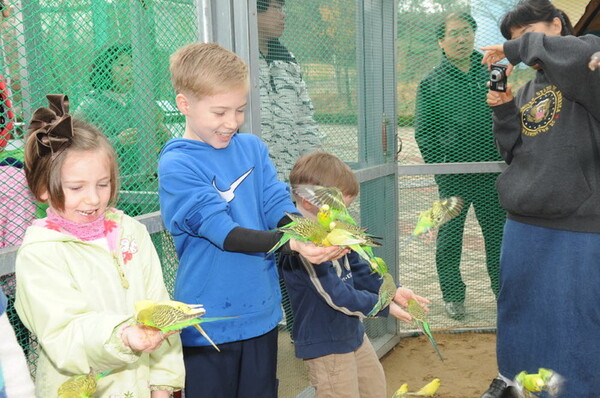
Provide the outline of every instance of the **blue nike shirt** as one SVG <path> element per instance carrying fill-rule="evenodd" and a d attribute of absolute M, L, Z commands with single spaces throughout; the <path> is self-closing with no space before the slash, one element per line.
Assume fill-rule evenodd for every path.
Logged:
<path fill-rule="evenodd" d="M 225 320 L 203 323 L 203 327 L 216 344 L 257 337 L 273 329 L 281 318 L 280 294 L 277 270 L 273 258 L 262 253 L 240 253 L 223 251 L 223 242 L 235 226 L 259 230 L 273 230 L 286 212 L 296 212 L 287 185 L 279 181 L 265 144 L 255 135 L 238 133 L 232 139 L 228 147 L 218 150 L 203 142 L 180 138 L 169 141 L 161 152 L 158 169 L 161 212 L 165 226 L 173 236 L 179 259 L 179 266 L 175 286 L 175 299 L 190 304 L 203 304 L 206 310 L 206 317 L 233 317 Z M 187 346 L 203 346 L 211 344 L 192 327 L 182 331 L 182 343 Z"/>

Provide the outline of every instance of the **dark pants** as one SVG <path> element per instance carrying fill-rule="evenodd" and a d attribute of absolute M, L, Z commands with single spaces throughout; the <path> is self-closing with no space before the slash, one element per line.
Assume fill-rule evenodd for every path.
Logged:
<path fill-rule="evenodd" d="M 499 267 L 500 250 L 504 225 L 506 217 L 504 209 L 500 206 L 495 185 L 498 174 L 486 174 L 436 175 L 436 180 L 441 198 L 452 196 L 458 196 L 464 199 L 465 203 L 461 214 L 444 225 L 438 231 L 436 254 L 436 263 L 440 286 L 445 302 L 461 302 L 465 300 L 466 286 L 462 279 L 460 269 L 463 242 L 464 224 L 470 205 L 472 204 L 483 235 L 485 247 L 487 272 L 489 276 L 492 290 L 496 298 L 498 293 Z"/>
<path fill-rule="evenodd" d="M 598 370 L 600 366 L 600 290 L 598 286 L 600 279 L 600 233 L 583 233 L 557 230 L 529 225 L 509 220 L 506 224 L 501 259 L 501 286 L 498 302 L 497 337 L 497 357 L 499 369 L 502 375 L 511 379 L 520 372 L 537 373 L 539 367 L 551 369 L 562 375 L 566 380 L 565 388 L 560 397 L 569 398 L 597 398 L 600 394 L 598 387 Z"/>
<path fill-rule="evenodd" d="M 201 398 L 205 397 L 216 398 L 277 398 L 278 384 L 276 376 L 276 368 L 278 340 L 278 332 L 277 327 L 267 333 L 251 339 L 228 343 L 218 344 L 220 352 L 216 351 L 213 346 L 191 347 L 183 347 L 184 359 L 186 371 L 185 392 L 186 398 Z"/>

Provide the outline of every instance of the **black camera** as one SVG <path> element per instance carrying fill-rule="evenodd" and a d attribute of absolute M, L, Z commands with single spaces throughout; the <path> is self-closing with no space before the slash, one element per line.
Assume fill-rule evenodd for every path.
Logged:
<path fill-rule="evenodd" d="M 490 82 L 489 89 L 494 91 L 505 92 L 507 87 L 507 79 L 506 72 L 507 66 L 500 64 L 492 64 L 490 74 L 489 80 Z"/>

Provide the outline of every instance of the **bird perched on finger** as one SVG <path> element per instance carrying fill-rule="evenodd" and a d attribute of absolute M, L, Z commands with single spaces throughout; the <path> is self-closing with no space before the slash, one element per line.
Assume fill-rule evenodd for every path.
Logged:
<path fill-rule="evenodd" d="M 409 392 L 405 395 L 409 396 L 413 396 L 434 397 L 437 392 L 439 388 L 441 383 L 439 378 L 435 378 L 424 386 L 418 391 L 413 393 Z"/>
<path fill-rule="evenodd" d="M 217 351 L 221 351 L 199 324 L 204 322 L 228 319 L 231 317 L 202 318 L 206 311 L 201 304 L 189 305 L 182 302 L 171 300 L 163 302 L 156 302 L 152 300 L 140 300 L 135 303 L 135 308 L 136 312 L 135 319 L 138 323 L 161 330 L 164 333 L 179 330 L 189 326 L 193 326 L 210 342 Z"/>
<path fill-rule="evenodd" d="M 395 295 L 397 287 L 392 276 L 387 272 L 383 277 L 383 281 L 379 289 L 378 294 L 378 300 L 372 309 L 368 314 L 368 316 L 374 316 L 389 305 L 393 299 Z"/>
<path fill-rule="evenodd" d="M 443 361 L 444 359 L 431 332 L 430 326 L 427 319 L 426 313 L 423 307 L 414 299 L 409 299 L 408 304 L 407 311 L 411 316 L 414 324 L 426 334 L 429 340 L 440 359 Z"/>
<path fill-rule="evenodd" d="M 427 210 L 420 213 L 416 226 L 412 234 L 416 236 L 421 235 L 435 228 L 437 228 L 459 215 L 463 208 L 464 204 L 464 200 L 459 197 L 452 196 L 447 198 L 434 201 L 430 209 Z"/>
<path fill-rule="evenodd" d="M 103 378 L 113 371 L 108 371 L 101 373 L 97 373 L 91 370 L 90 373 L 86 375 L 82 375 L 72 376 L 59 386 L 58 391 L 58 398 L 92 398 L 96 392 L 98 380 Z"/>

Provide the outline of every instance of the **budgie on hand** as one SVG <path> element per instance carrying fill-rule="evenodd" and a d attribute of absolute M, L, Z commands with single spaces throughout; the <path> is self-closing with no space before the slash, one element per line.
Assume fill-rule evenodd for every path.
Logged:
<path fill-rule="evenodd" d="M 167 332 L 179 330 L 189 326 L 195 327 L 214 347 L 217 351 L 221 351 L 203 329 L 198 325 L 203 322 L 225 319 L 230 317 L 200 318 L 206 311 L 201 304 L 191 305 L 172 300 L 158 303 L 152 300 L 140 300 L 135 303 L 136 314 L 135 319 L 138 323 L 151 327 L 159 329 L 163 332 Z"/>
<path fill-rule="evenodd" d="M 464 201 L 461 197 L 453 197 L 437 200 L 433 203 L 431 208 L 420 213 L 416 226 L 412 234 L 416 236 L 421 235 L 432 229 L 437 228 L 444 224 L 453 218 L 459 215 L 462 210 L 464 205 Z"/>
<path fill-rule="evenodd" d="M 562 390 L 563 378 L 557 373 L 551 370 L 543 368 L 539 368 L 537 373 L 533 374 L 529 374 L 525 371 L 520 372 L 515 378 L 516 389 L 520 398 L 527 398 L 540 396 L 536 393 L 540 393 L 543 391 L 547 392 L 549 396 L 554 397 L 558 396 Z"/>
<path fill-rule="evenodd" d="M 379 289 L 378 294 L 378 300 L 372 309 L 368 314 L 368 316 L 374 316 L 389 305 L 392 301 L 395 295 L 397 287 L 392 276 L 387 272 L 383 277 L 383 281 Z"/>
<path fill-rule="evenodd" d="M 110 374 L 113 371 L 108 371 L 101 373 L 96 373 L 90 370 L 90 373 L 86 375 L 82 375 L 72 376 L 59 386 L 58 391 L 58 398 L 92 398 L 96 392 L 98 380 Z"/>
<path fill-rule="evenodd" d="M 414 324 L 426 334 L 437 354 L 442 361 L 444 360 L 434 339 L 427 319 L 426 313 L 422 306 L 414 299 L 408 299 L 408 305 L 407 310 L 411 316 Z"/>

